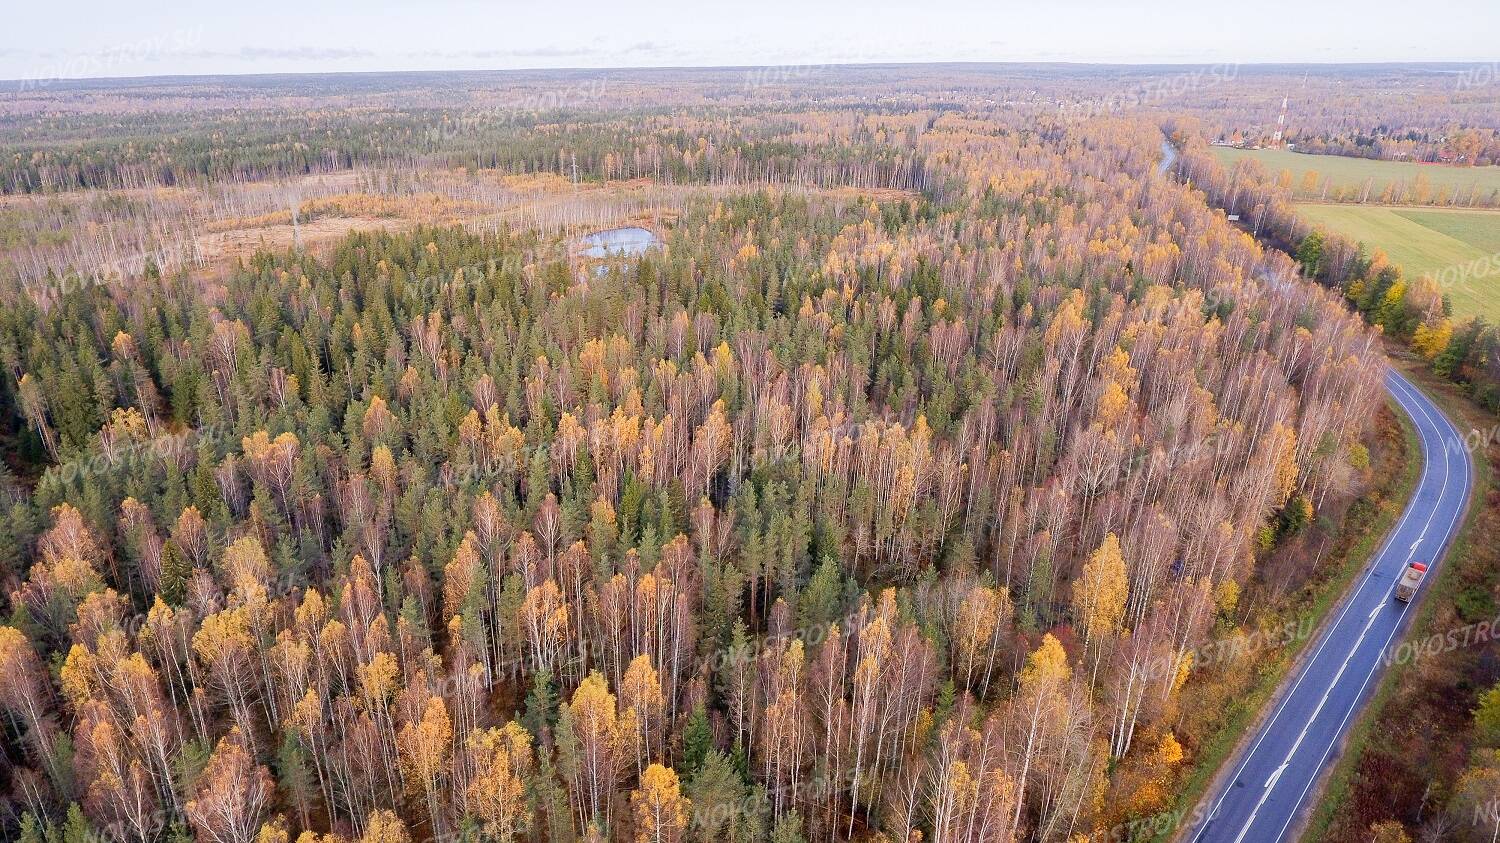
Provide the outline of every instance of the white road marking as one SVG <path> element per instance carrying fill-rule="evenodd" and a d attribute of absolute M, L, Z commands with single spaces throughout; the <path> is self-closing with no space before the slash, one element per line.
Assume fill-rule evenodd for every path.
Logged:
<path fill-rule="evenodd" d="M 1443 541 L 1431 556 L 1434 567 L 1445 551 L 1447 541 L 1454 537 L 1454 527 L 1466 507 L 1472 479 L 1470 465 L 1466 457 L 1449 447 L 1460 435 L 1445 416 L 1439 413 L 1435 421 L 1422 402 L 1417 402 L 1417 408 L 1422 414 L 1447 441 L 1442 450 L 1444 457 L 1444 483 L 1429 521 L 1436 515 L 1450 487 L 1447 478 L 1449 474 L 1448 454 L 1460 455 L 1460 506 L 1454 508 L 1449 518 Z M 1380 654 L 1385 652 L 1398 632 L 1402 630 L 1405 617 L 1412 604 L 1403 603 L 1397 618 L 1339 725 L 1333 732 L 1333 739 L 1324 750 L 1291 811 L 1279 831 L 1273 843 L 1279 843 L 1293 819 L 1299 815 L 1308 790 L 1317 779 L 1328 756 L 1343 734 L 1346 725 L 1363 697 L 1365 689 L 1381 663 Z M 1397 381 L 1405 385 L 1404 379 L 1397 377 Z"/>
<path fill-rule="evenodd" d="M 1416 506 L 1408 506 L 1379 549 L 1354 595 L 1344 600 L 1344 604 L 1337 618 L 1327 626 L 1311 656 L 1305 664 L 1305 668 L 1314 664 L 1349 610 L 1374 575 L 1384 554 L 1404 528 L 1406 522 L 1416 510 Z M 1263 741 L 1272 731 L 1271 727 L 1277 722 L 1310 670 L 1304 669 L 1299 674 L 1293 685 L 1279 701 L 1271 717 L 1262 725 L 1262 730 L 1253 743 L 1230 782 L 1238 780 L 1254 757 Z M 1218 813 L 1224 802 L 1231 793 L 1227 786 L 1192 838 L 1193 843 L 1197 841 Z M 1425 486 L 1432 464 L 1431 458 L 1424 458 L 1422 473 L 1418 483 L 1418 488 Z M 1430 453 L 1433 446 L 1428 444 L 1427 430 L 1418 424 L 1418 431 L 1423 447 L 1424 454 Z M 1405 410 L 1406 405 L 1393 389 L 1391 394 Z"/>
<path fill-rule="evenodd" d="M 1426 407 L 1426 397 L 1409 385 L 1399 374 L 1391 371 L 1391 394 L 1414 420 L 1419 413 L 1428 424 L 1416 424 L 1424 453 L 1424 465 L 1417 489 L 1426 489 L 1435 453 L 1443 453 L 1442 480 L 1437 499 L 1428 507 L 1421 507 L 1416 493 L 1378 552 L 1355 593 L 1347 599 L 1338 617 L 1329 626 L 1291 688 L 1280 701 L 1242 761 L 1233 778 L 1229 779 L 1211 811 L 1190 839 L 1196 842 L 1219 813 L 1231 792 L 1233 783 L 1240 779 L 1292 699 L 1352 605 L 1366 599 L 1366 590 L 1376 570 L 1383 566 L 1389 547 L 1405 529 L 1407 521 L 1421 509 L 1427 509 L 1421 537 L 1411 545 L 1403 566 L 1422 544 L 1448 495 L 1450 470 L 1447 454 L 1454 451 L 1453 442 L 1457 434 L 1448 419 L 1438 412 L 1436 420 Z M 1284 761 L 1264 783 L 1262 796 L 1236 841 L 1243 840 L 1256 815 L 1288 767 L 1292 758 L 1362 645 L 1386 601 L 1387 595 L 1382 593 L 1358 638 Z M 1342 736 L 1344 728 L 1363 696 L 1364 690 L 1380 663 L 1379 653 L 1366 675 L 1303 790 L 1277 836 L 1279 842 L 1292 820 L 1300 814 L 1301 805 L 1333 747 Z M 1450 513 L 1449 524 L 1441 544 L 1431 556 L 1435 565 L 1452 535 L 1452 529 L 1465 507 L 1461 505 Z M 1384 652 L 1400 628 L 1410 604 L 1403 605 L 1379 652 Z M 1465 498 L 1469 491 L 1468 464 L 1461 464 L 1460 499 Z"/>
<path fill-rule="evenodd" d="M 1318 703 L 1280 765 L 1265 786 L 1262 795 L 1244 824 L 1234 843 L 1239 843 L 1246 837 L 1255 821 L 1259 811 L 1270 797 L 1275 783 L 1296 755 L 1320 713 L 1339 684 L 1344 674 L 1366 636 L 1383 608 L 1383 604 L 1373 607 L 1362 630 L 1339 669 L 1325 690 Z"/>

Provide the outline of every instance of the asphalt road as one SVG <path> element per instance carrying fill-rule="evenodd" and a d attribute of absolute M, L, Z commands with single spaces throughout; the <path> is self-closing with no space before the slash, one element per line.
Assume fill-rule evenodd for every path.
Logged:
<path fill-rule="evenodd" d="M 1234 761 L 1235 771 L 1201 809 L 1184 839 L 1196 843 L 1278 843 L 1292 832 L 1309 806 L 1309 795 L 1385 668 L 1387 655 L 1396 649 L 1414 608 L 1430 590 L 1442 557 L 1459 526 L 1472 484 L 1469 456 L 1458 431 L 1428 398 L 1395 371 L 1387 371 L 1386 388 L 1412 419 L 1419 433 L 1424 464 L 1413 498 L 1375 557 L 1300 666 L 1299 672 L 1282 691 L 1253 739 Z M 1393 599 L 1394 583 L 1411 560 L 1433 562 L 1419 593 L 1411 605 Z"/>

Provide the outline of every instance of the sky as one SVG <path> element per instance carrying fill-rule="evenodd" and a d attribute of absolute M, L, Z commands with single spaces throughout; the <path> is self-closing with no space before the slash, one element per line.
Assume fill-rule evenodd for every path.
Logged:
<path fill-rule="evenodd" d="M 716 66 L 943 61 L 1057 61 L 1123 63 L 1452 61 L 1486 63 L 1500 60 L 1500 0 L 1218 0 L 1015 2 L 1011 0 L 754 0 L 747 2 L 655 0 L 651 2 L 468 0 L 143 0 L 61 0 L 55 3 L 17 2 L 5 13 L 0 35 L 0 79 L 37 79 L 188 74 L 607 67 Z"/>

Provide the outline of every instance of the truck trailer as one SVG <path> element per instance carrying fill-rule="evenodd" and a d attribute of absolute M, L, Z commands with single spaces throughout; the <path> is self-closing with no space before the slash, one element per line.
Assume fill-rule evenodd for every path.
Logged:
<path fill-rule="evenodd" d="M 1405 568 L 1402 576 L 1396 586 L 1394 598 L 1403 602 L 1410 602 L 1418 590 L 1426 575 L 1428 567 L 1425 562 L 1413 561 Z"/>

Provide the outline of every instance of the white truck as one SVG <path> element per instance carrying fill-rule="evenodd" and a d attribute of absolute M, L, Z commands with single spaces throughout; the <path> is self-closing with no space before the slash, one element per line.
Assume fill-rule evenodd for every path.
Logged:
<path fill-rule="evenodd" d="M 1396 586 L 1394 595 L 1397 600 L 1409 603 L 1415 595 L 1424 579 L 1428 570 L 1428 566 L 1425 562 L 1413 561 L 1404 569 L 1403 573 Z"/>

